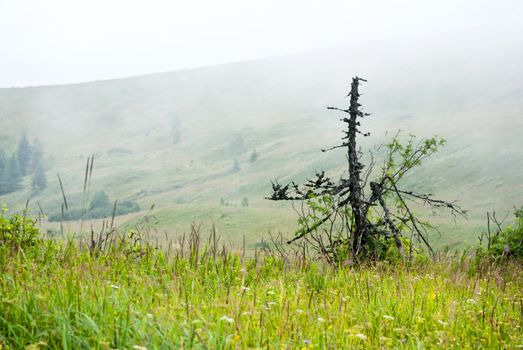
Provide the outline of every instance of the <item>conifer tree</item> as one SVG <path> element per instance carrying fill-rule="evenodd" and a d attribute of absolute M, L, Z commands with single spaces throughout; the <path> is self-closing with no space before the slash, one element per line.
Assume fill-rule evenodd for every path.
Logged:
<path fill-rule="evenodd" d="M 31 183 L 31 189 L 34 195 L 35 194 L 39 193 L 42 191 L 46 188 L 47 184 L 47 180 L 44 168 L 41 162 L 38 162 L 35 166 L 33 175 Z"/>
<path fill-rule="evenodd" d="M 20 140 L 18 146 L 16 154 L 18 159 L 19 169 L 22 177 L 28 174 L 29 168 L 31 161 L 32 152 L 31 147 L 29 143 L 25 134 L 24 134 Z"/>
<path fill-rule="evenodd" d="M 43 147 L 42 143 L 38 139 L 34 139 L 32 146 L 32 156 L 31 165 L 30 169 L 33 174 L 31 185 L 32 192 L 35 194 L 41 192 L 46 188 L 47 184 L 47 180 L 45 172 L 44 156 Z"/>
<path fill-rule="evenodd" d="M 6 160 L 4 152 L 0 149 L 0 182 L 2 178 L 5 170 L 6 164 Z M 0 193 L 1 191 L 1 186 L 0 188 Z"/>
<path fill-rule="evenodd" d="M 252 164 L 254 162 L 258 159 L 258 155 L 256 150 L 254 149 L 251 154 L 249 160 Z"/>
<path fill-rule="evenodd" d="M 240 165 L 237 159 L 238 158 L 235 158 L 234 163 L 232 170 L 233 173 L 239 172 L 241 169 Z"/>
<path fill-rule="evenodd" d="M 13 192 L 21 188 L 21 184 L 22 176 L 20 170 L 17 157 L 14 153 L 7 161 L 7 165 L 4 170 L 2 176 L 0 180 L 0 194 L 5 194 Z"/>

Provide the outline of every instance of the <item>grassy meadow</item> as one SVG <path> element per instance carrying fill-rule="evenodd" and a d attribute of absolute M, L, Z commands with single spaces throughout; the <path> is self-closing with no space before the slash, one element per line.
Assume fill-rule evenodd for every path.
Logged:
<path fill-rule="evenodd" d="M 430 40 L 371 43 L 253 61 L 112 80 L 68 85 L 0 89 L 0 151 L 14 155 L 21 135 L 42 141 L 47 185 L 41 192 L 31 190 L 31 177 L 25 174 L 18 189 L 1 196 L 0 227 L 0 349 L 370 349 L 523 349 L 523 268 L 520 260 L 490 260 L 476 252 L 478 234 L 486 230 L 486 212 L 497 211 L 501 227 L 523 197 L 522 86 L 514 77 L 522 75 L 523 46 L 510 47 L 512 54 L 493 53 L 486 47 L 471 48 L 451 35 Z M 422 200 L 411 205 L 420 219 L 432 222 L 437 229 L 428 234 L 436 253 L 433 257 L 418 253 L 412 260 L 370 262 L 366 264 L 332 266 L 304 251 L 282 251 L 266 241 L 268 232 L 292 237 L 297 228 L 297 214 L 291 204 L 264 200 L 271 192 L 271 181 L 301 183 L 323 169 L 334 181 L 348 173 L 345 151 L 320 152 L 341 142 L 340 114 L 324 109 L 328 106 L 347 107 L 348 78 L 357 74 L 369 80 L 362 87 L 362 108 L 371 114 L 362 121 L 361 130 L 371 135 L 359 141 L 367 168 L 374 159 L 378 173 L 384 153 L 379 148 L 401 129 L 403 138 L 412 133 L 422 138 L 440 135 L 448 141 L 444 149 L 403 179 L 402 188 L 454 202 L 469 212 L 466 218 L 436 215 Z M 136 201 L 142 210 L 113 218 L 51 222 L 45 217 L 72 209 L 85 209 L 98 191 L 104 191 L 111 202 Z M 29 210 L 40 218 L 38 229 L 30 218 L 11 216 Z M 87 176 L 85 160 L 94 157 L 94 171 Z M 498 242 L 501 258 L 510 253 Z M 440 52 L 453 52 L 452 56 L 440 56 Z"/>
<path fill-rule="evenodd" d="M 170 349 L 174 348 L 215 349 L 391 349 L 459 348 L 464 349 L 510 349 L 523 347 L 523 271 L 520 262 L 493 263 L 470 254 L 439 254 L 433 258 L 421 256 L 411 262 L 382 262 L 361 266 L 342 266 L 335 268 L 311 259 L 301 253 L 287 254 L 258 250 L 251 256 L 243 249 L 233 249 L 214 236 L 203 238 L 195 227 L 191 233 L 160 249 L 135 233 L 120 236 L 114 232 L 81 240 L 34 240 L 24 246 L 4 244 L 0 247 L 0 349 Z"/>

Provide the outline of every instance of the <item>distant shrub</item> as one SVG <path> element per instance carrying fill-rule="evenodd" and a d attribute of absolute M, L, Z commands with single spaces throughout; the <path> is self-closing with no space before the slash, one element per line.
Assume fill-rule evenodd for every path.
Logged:
<path fill-rule="evenodd" d="M 93 197 L 89 205 L 89 209 L 86 213 L 80 208 L 71 208 L 63 213 L 55 213 L 48 216 L 49 222 L 79 220 L 83 218 L 88 219 L 97 219 L 112 216 L 114 207 L 106 193 L 102 191 L 98 191 Z M 142 210 L 136 201 L 128 200 L 117 203 L 115 215 L 124 215 Z"/>
<path fill-rule="evenodd" d="M 116 213 L 116 215 L 123 215 L 134 212 L 140 211 L 141 209 L 137 202 L 128 200 L 130 201 L 124 201 L 120 203 L 117 204 Z"/>
<path fill-rule="evenodd" d="M 237 159 L 235 157 L 233 168 L 232 166 L 231 172 L 234 173 L 239 172 L 241 169 L 240 165 Z"/>
<path fill-rule="evenodd" d="M 258 158 L 258 154 L 255 149 L 254 149 L 251 154 L 249 160 L 251 163 L 256 162 L 256 161 Z"/>
<path fill-rule="evenodd" d="M 510 225 L 504 228 L 498 226 L 498 230 L 494 234 L 483 233 L 480 238 L 480 249 L 478 250 L 480 254 L 498 258 L 512 258 L 523 259 L 523 206 L 520 208 L 515 210 L 514 214 L 515 218 L 515 224 L 512 226 Z M 484 236 L 487 240 L 487 248 L 482 245 Z"/>
<path fill-rule="evenodd" d="M 94 194 L 94 195 L 89 206 L 89 211 L 92 212 L 92 211 L 107 212 L 111 210 L 111 204 L 107 195 L 104 191 L 99 191 Z"/>

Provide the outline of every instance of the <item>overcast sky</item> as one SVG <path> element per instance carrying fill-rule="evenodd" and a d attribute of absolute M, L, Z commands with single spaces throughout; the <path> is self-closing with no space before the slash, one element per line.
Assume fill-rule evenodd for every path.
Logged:
<path fill-rule="evenodd" d="M 296 1 L 274 0 L 164 0 L 0 0 L 0 87 L 59 84 L 115 78 L 258 58 L 365 41 L 424 36 L 444 32 L 464 33 L 471 36 L 479 36 L 486 31 L 521 38 L 523 31 L 523 1 L 519 0 L 410 0 L 339 0 Z"/>

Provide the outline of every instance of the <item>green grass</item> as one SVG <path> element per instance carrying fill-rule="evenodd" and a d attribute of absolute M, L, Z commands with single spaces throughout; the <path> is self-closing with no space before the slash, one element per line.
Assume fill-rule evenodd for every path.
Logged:
<path fill-rule="evenodd" d="M 476 263 L 474 258 L 465 254 L 458 256 L 440 256 L 433 260 L 419 261 L 410 265 L 381 263 L 357 267 L 345 266 L 337 269 L 304 259 L 284 260 L 280 257 L 259 254 L 255 257 L 245 257 L 242 251 L 223 251 L 220 244 L 203 244 L 204 239 L 193 232 L 182 247 L 174 242 L 165 250 L 148 249 L 127 243 L 91 254 L 85 243 L 80 248 L 76 242 L 46 241 L 35 247 L 24 250 L 0 247 L 0 348 L 59 349 L 152 349 L 161 348 L 232 349 L 265 348 L 273 349 L 392 348 L 406 349 L 441 348 L 515 348 L 523 345 L 523 271 L 519 262 L 496 265 L 484 262 Z M 187 245 L 198 240 L 200 244 Z"/>

